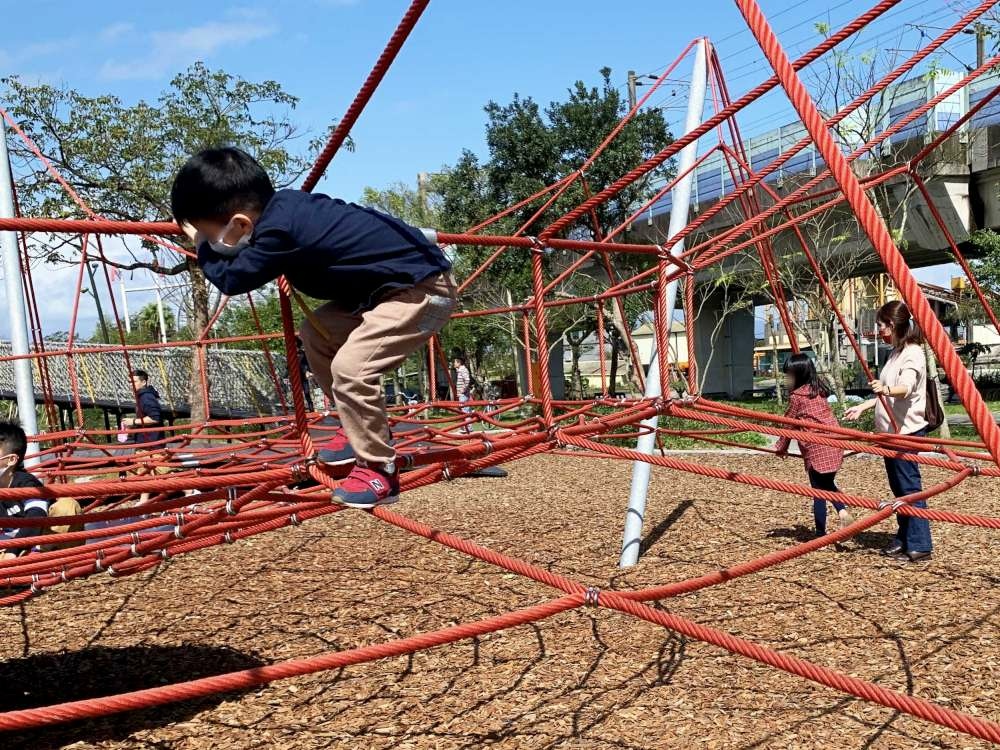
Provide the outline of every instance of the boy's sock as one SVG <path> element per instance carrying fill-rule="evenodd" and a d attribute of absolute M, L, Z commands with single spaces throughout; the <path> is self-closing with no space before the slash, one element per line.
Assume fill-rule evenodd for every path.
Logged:
<path fill-rule="evenodd" d="M 394 463 L 382 464 L 370 464 L 359 460 L 349 475 L 333 492 L 333 500 L 345 506 L 362 509 L 369 509 L 377 506 L 397 502 L 400 490 L 398 474 Z"/>

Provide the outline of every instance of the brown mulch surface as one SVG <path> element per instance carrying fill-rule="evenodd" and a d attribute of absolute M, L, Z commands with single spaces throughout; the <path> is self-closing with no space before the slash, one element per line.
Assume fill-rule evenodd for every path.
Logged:
<path fill-rule="evenodd" d="M 279 682 L 254 690 L 0 738 L 1 747 L 146 748 L 627 748 L 984 748 L 988 743 L 849 697 L 615 612 L 589 609 L 565 613 L 542 622 L 412 655 Z M 101 576 L 55 589 L 22 607 L 0 611 L 4 633 L 0 671 L 5 710 L 115 693 L 394 639 L 543 602 L 557 593 L 352 511 L 172 561 L 151 573 L 123 580 Z M 996 566 L 999 535 L 986 530 L 935 523 L 935 557 L 928 563 L 906 566 L 877 555 L 895 526 L 887 522 L 838 551 L 829 548 L 759 574 L 661 604 L 674 612 L 823 665 L 1000 722 L 1000 574 Z M 809 536 L 812 504 L 806 499 L 655 469 L 647 517 L 647 551 L 640 565 L 626 574 L 616 568 L 630 464 L 606 460 L 541 457 L 511 464 L 509 479 L 461 480 L 414 491 L 396 507 L 401 513 L 592 585 L 622 589 L 679 580 L 787 546 Z M 936 506 L 1000 516 L 1000 484 L 975 478 L 933 502 Z M 720 454 L 693 460 L 802 481 L 801 462 Z M 878 497 L 887 495 L 884 471 L 878 462 L 852 458 L 841 472 L 842 489 Z M 939 481 L 944 473 L 925 470 L 925 481 Z"/>

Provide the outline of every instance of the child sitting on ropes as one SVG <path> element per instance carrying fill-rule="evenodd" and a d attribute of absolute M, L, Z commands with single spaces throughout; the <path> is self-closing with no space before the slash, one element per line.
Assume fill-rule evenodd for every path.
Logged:
<path fill-rule="evenodd" d="M 3 529 L 3 518 L 35 518 L 73 516 L 82 513 L 79 504 L 74 498 L 61 498 L 55 502 L 41 497 L 0 501 L 0 539 L 22 539 L 38 537 L 49 532 L 48 528 L 40 526 L 25 526 L 8 529 Z M 27 439 L 24 431 L 19 425 L 8 422 L 0 422 L 0 489 L 33 487 L 38 488 L 43 486 L 39 479 L 25 470 L 23 463 L 27 448 Z M 29 550 L 25 548 L 0 552 L 0 559 L 11 559 Z M 64 533 L 72 529 L 67 526 L 55 526 L 51 528 L 52 533 Z"/>
<path fill-rule="evenodd" d="M 251 156 L 236 148 L 207 149 L 189 159 L 173 180 L 170 200 L 175 219 L 197 246 L 198 263 L 208 279 L 226 295 L 245 294 L 283 275 L 303 294 L 330 302 L 315 309 L 299 331 L 311 370 L 322 391 L 336 403 L 342 428 L 321 451 L 320 459 L 331 465 L 355 464 L 350 474 L 333 493 L 335 500 L 350 507 L 369 508 L 398 500 L 399 482 L 379 374 L 397 368 L 447 323 L 455 303 L 456 291 L 448 259 L 421 231 L 383 213 L 322 195 L 287 189 L 275 191 L 266 172 Z"/>
<path fill-rule="evenodd" d="M 786 386 L 790 395 L 785 417 L 814 422 L 822 425 L 833 426 L 839 425 L 827 400 L 830 391 L 819 378 L 813 361 L 806 354 L 795 354 L 787 359 L 783 367 Z M 799 448 L 805 463 L 811 488 L 839 492 L 834 479 L 843 461 L 843 451 L 839 448 L 799 441 Z M 813 512 L 817 536 L 824 536 L 826 532 L 826 500 L 815 498 L 813 502 Z M 834 501 L 833 505 L 838 512 L 841 529 L 850 523 L 852 518 L 844 503 Z M 790 438 L 780 437 L 775 446 L 777 455 L 785 457 L 789 448 Z"/>

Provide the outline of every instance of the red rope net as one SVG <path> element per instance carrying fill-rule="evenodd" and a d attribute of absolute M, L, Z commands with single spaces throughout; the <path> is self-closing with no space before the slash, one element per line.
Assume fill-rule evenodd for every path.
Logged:
<path fill-rule="evenodd" d="M 913 507 L 918 500 L 941 495 L 964 481 L 1000 478 L 1000 432 L 869 195 L 890 180 L 913 183 L 994 326 L 998 321 L 927 188 L 927 162 L 1000 92 L 995 86 L 961 117 L 892 167 L 862 172 L 853 166 L 1000 62 L 995 56 L 920 103 L 847 154 L 830 129 L 851 116 L 995 5 L 982 1 L 841 110 L 822 115 L 798 73 L 901 2 L 883 0 L 797 60 L 790 61 L 754 0 L 735 0 L 775 75 L 734 101 L 730 99 L 719 59 L 709 45 L 709 76 L 714 113 L 698 127 L 596 193 L 587 185 L 586 172 L 691 51 L 693 42 L 661 75 L 578 170 L 463 234 L 438 233 L 440 244 L 497 249 L 460 283 L 470 289 L 504 254 L 517 253 L 530 264 L 534 294 L 525 301 L 493 309 L 460 311 L 455 317 L 518 316 L 527 373 L 539 368 L 534 394 L 465 404 L 441 400 L 389 409 L 408 490 L 548 451 L 584 458 L 620 458 L 796 495 L 835 499 L 873 512 L 838 532 L 698 577 L 628 593 L 597 590 L 380 507 L 371 513 L 382 521 L 556 589 L 558 597 L 532 607 L 383 644 L 119 695 L 0 714 L 0 729 L 16 729 L 142 708 L 416 651 L 535 621 L 584 605 L 618 610 L 821 684 L 987 740 L 1000 742 L 1000 725 L 807 662 L 645 604 L 750 575 L 850 537 L 898 513 L 945 522 L 1000 529 L 1000 518 Z M 126 358 L 147 350 L 192 350 L 199 368 L 201 397 L 209 414 L 206 349 L 217 344 L 283 339 L 291 388 L 291 412 L 166 428 L 167 437 L 138 451 L 114 447 L 111 430 L 84 429 L 80 358 L 108 348 L 77 345 L 74 334 L 85 264 L 106 260 L 100 235 L 137 234 L 185 254 L 168 239 L 180 233 L 175 224 L 108 221 L 94 213 L 43 157 L 38 156 L 87 217 L 83 219 L 14 218 L 0 220 L 0 230 L 55 233 L 80 235 L 83 250 L 68 344 L 55 348 L 44 340 L 24 244 L 24 272 L 35 349 L 30 354 L 50 415 L 54 407 L 50 371 L 62 359 L 70 371 L 76 426 L 39 435 L 36 473 L 45 479 L 44 496 L 79 498 L 84 515 L 54 519 L 6 519 L 7 527 L 84 525 L 82 530 L 45 535 L 47 548 L 0 562 L 0 584 L 9 587 L 0 604 L 13 605 L 66 582 L 104 572 L 119 577 L 145 571 L 170 558 L 341 511 L 330 502 L 330 491 L 342 477 L 316 461 L 316 444 L 331 425 L 326 413 L 307 412 L 294 338 L 293 289 L 279 281 L 283 330 L 244 337 L 214 336 L 220 310 L 194 340 L 115 348 Z M 693 343 L 700 325 L 694 303 L 696 281 L 736 256 L 758 257 L 793 346 L 798 346 L 779 273 L 787 259 L 772 243 L 780 235 L 791 240 L 834 310 L 866 373 L 874 376 L 802 227 L 811 218 L 832 211 L 848 212 L 856 221 L 919 324 L 982 439 L 969 442 L 830 428 L 711 400 L 698 394 L 699 363 Z M 683 282 L 689 393 L 685 398 L 597 398 L 581 402 L 555 399 L 543 343 L 550 341 L 548 314 L 557 306 L 594 306 L 600 350 L 604 351 L 609 306 L 624 318 L 624 298 L 644 293 L 651 301 L 658 350 L 669 351 L 666 285 Z M 671 455 L 647 455 L 619 446 L 643 432 L 638 423 L 657 415 L 700 423 L 697 429 L 656 428 L 657 434 L 680 434 L 710 443 L 741 445 L 735 436 L 748 431 L 882 457 L 901 456 L 951 472 L 946 481 L 888 504 L 875 498 L 823 491 L 770 477 L 732 472 Z M 662 200 L 691 170 L 676 174 L 622 225 L 605 232 L 594 210 L 681 152 L 684 147 L 713 132 L 716 138 L 691 169 L 718 158 L 732 188 L 669 240 L 688 244 L 676 258 L 653 240 L 621 242 L 621 234 Z M 753 165 L 740 136 L 737 114 L 779 85 L 800 117 L 805 134 L 765 165 Z M 315 187 L 429 2 L 413 1 L 302 188 Z M 816 151 L 816 169 L 782 196 L 769 178 L 809 149 Z M 596 264 L 608 274 L 605 290 L 585 297 L 566 295 L 564 283 L 586 264 Z M 539 227 L 539 217 L 574 186 L 586 200 L 553 222 Z M 649 268 L 629 276 L 616 275 L 614 259 L 622 253 L 649 257 Z M 518 210 L 533 214 L 511 235 L 488 234 L 489 227 Z M 558 274 L 550 271 L 544 257 L 553 250 L 575 258 Z M 38 496 L 38 489 L 0 489 L 3 502 Z M 440 343 L 432 340 L 428 351 L 432 398 Z M 0 541 L 1 551 L 25 550 L 38 539 Z M 671 383 L 670 357 L 659 357 L 660 382 Z M 713 220 L 729 211 L 742 217 L 719 230 Z M 641 379 L 642 365 L 634 340 L 627 350 Z M 31 142 L 4 111 L 6 121 L 30 147 Z M 602 392 L 611 390 L 602 358 Z M 280 381 L 268 352 L 273 381 Z"/>

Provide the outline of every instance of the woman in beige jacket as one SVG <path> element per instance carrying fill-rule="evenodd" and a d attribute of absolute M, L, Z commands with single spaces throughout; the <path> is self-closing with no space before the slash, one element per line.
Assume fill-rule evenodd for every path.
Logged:
<path fill-rule="evenodd" d="M 925 436 L 929 423 L 925 416 L 927 383 L 926 361 L 922 346 L 923 338 L 904 302 L 893 301 L 881 306 L 876 317 L 880 338 L 894 347 L 877 378 L 870 383 L 873 392 L 883 399 L 875 398 L 846 410 L 845 419 L 856 420 L 867 410 L 875 408 L 875 429 L 879 432 L 894 432 L 893 421 L 901 435 Z M 898 528 L 896 536 L 884 550 L 882 554 L 904 556 L 912 562 L 931 557 L 932 543 L 928 519 L 897 514 Z M 888 479 L 894 496 L 899 497 L 922 491 L 920 467 L 916 462 L 901 458 L 884 458 Z M 926 501 L 916 501 L 912 507 L 927 508 Z M 886 402 L 891 410 L 892 420 L 885 406 Z"/>

